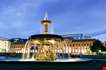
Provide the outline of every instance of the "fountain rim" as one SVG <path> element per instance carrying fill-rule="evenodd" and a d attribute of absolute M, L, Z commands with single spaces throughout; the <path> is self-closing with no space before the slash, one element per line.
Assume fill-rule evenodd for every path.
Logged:
<path fill-rule="evenodd" d="M 43 38 L 52 39 L 58 39 L 63 40 L 63 37 L 61 35 L 53 34 L 36 34 L 32 35 L 28 38 L 31 39 L 45 39 Z"/>

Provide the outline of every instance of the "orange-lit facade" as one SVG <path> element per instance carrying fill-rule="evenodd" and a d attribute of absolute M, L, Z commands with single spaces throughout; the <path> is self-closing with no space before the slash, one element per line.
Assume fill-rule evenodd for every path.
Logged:
<path fill-rule="evenodd" d="M 95 39 L 84 39 L 76 40 L 68 38 L 64 38 L 64 41 L 67 43 L 63 45 L 66 47 L 59 46 L 64 49 L 64 51 L 60 51 L 57 53 L 67 53 L 75 55 L 82 55 L 80 54 L 84 55 L 82 54 L 87 55 L 91 55 L 92 53 L 90 49 L 90 48 L 93 44 L 95 41 Z M 24 43 L 19 42 L 21 43 L 17 43 L 11 44 L 10 51 L 10 52 L 17 53 L 22 53 L 22 49 L 23 49 L 25 45 L 25 41 Z"/>
<path fill-rule="evenodd" d="M 19 44 L 12 44 L 10 50 L 10 52 L 15 53 L 22 53 L 22 49 L 23 49 L 25 44 L 21 44 L 23 43 Z"/>
<path fill-rule="evenodd" d="M 71 53 L 69 54 L 78 55 L 80 54 L 89 55 L 93 53 L 91 51 L 90 48 L 93 44 L 95 41 L 95 39 L 88 39 L 76 40 L 65 38 L 65 40 L 67 43 L 68 44 L 66 48 L 66 53 Z"/>
<path fill-rule="evenodd" d="M 8 52 L 15 53 L 22 53 L 22 49 L 23 49 L 27 40 L 25 39 L 15 38 L 10 40 L 11 42 L 10 51 Z"/>

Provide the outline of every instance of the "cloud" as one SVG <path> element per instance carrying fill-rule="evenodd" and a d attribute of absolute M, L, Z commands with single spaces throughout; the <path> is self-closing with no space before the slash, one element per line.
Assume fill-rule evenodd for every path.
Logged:
<path fill-rule="evenodd" d="M 40 33 L 40 26 L 41 26 L 40 21 L 43 17 L 46 10 L 49 14 L 50 19 L 53 21 L 53 28 L 55 33 L 89 33 L 96 32 L 101 30 L 105 30 L 106 22 L 106 13 L 105 15 L 106 9 L 106 1 L 104 0 L 0 0 L 0 30 L 2 30 L 0 34 L 1 36 L 12 37 L 18 36 L 21 37 L 25 37 L 30 36 L 32 34 Z"/>

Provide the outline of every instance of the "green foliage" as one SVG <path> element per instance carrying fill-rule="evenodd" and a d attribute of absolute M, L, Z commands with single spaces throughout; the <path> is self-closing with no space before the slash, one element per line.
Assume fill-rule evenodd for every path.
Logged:
<path fill-rule="evenodd" d="M 106 51 L 106 49 L 99 40 L 96 40 L 90 48 L 92 52 L 97 52 L 98 54 L 99 50 L 104 51 Z"/>

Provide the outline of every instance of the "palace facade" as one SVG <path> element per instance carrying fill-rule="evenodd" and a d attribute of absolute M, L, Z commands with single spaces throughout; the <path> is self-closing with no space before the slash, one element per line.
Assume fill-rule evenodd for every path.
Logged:
<path fill-rule="evenodd" d="M 93 46 L 93 43 L 97 40 L 95 39 L 82 39 L 76 40 L 68 38 L 65 38 L 65 42 L 66 41 L 68 45 L 66 46 L 68 46 L 66 52 L 67 53 L 69 53 L 77 55 L 81 54 L 88 55 L 93 54 L 90 49 L 91 46 Z"/>
<path fill-rule="evenodd" d="M 8 52 L 15 53 L 22 53 L 22 49 L 23 49 L 27 40 L 28 39 L 15 38 L 8 40 L 11 42 L 10 51 Z"/>
<path fill-rule="evenodd" d="M 9 39 L 1 37 L 0 38 L 0 53 L 9 52 L 11 42 L 7 40 Z"/>
<path fill-rule="evenodd" d="M 61 53 L 69 53 L 75 55 L 81 55 L 79 54 L 86 55 L 91 55 L 92 53 L 90 49 L 90 48 L 96 40 L 97 39 L 88 39 L 76 40 L 68 38 L 64 38 L 64 39 L 67 44 L 65 48 L 64 52 L 58 52 Z M 26 40 L 23 41 L 25 42 L 19 41 L 15 42 L 15 41 L 11 43 L 10 52 L 17 53 L 22 53 L 22 48 L 23 50 L 26 42 Z"/>
<path fill-rule="evenodd" d="M 66 37 L 64 37 L 64 42 L 65 40 L 66 44 L 65 46 L 67 46 L 62 48 L 65 48 L 64 51 L 65 52 L 61 52 L 61 51 L 57 53 L 67 53 L 74 55 L 82 55 L 80 54 L 85 55 L 91 55 L 96 53 L 92 53 L 91 49 L 90 51 L 91 46 L 93 46 L 94 42 L 98 41 L 95 39 L 80 39 L 76 40 L 72 38 Z M 11 43 L 10 50 L 9 52 L 16 53 L 22 53 L 22 49 L 24 49 L 26 41 L 28 40 L 26 39 L 19 39 L 15 38 L 17 39 L 11 39 Z"/>

